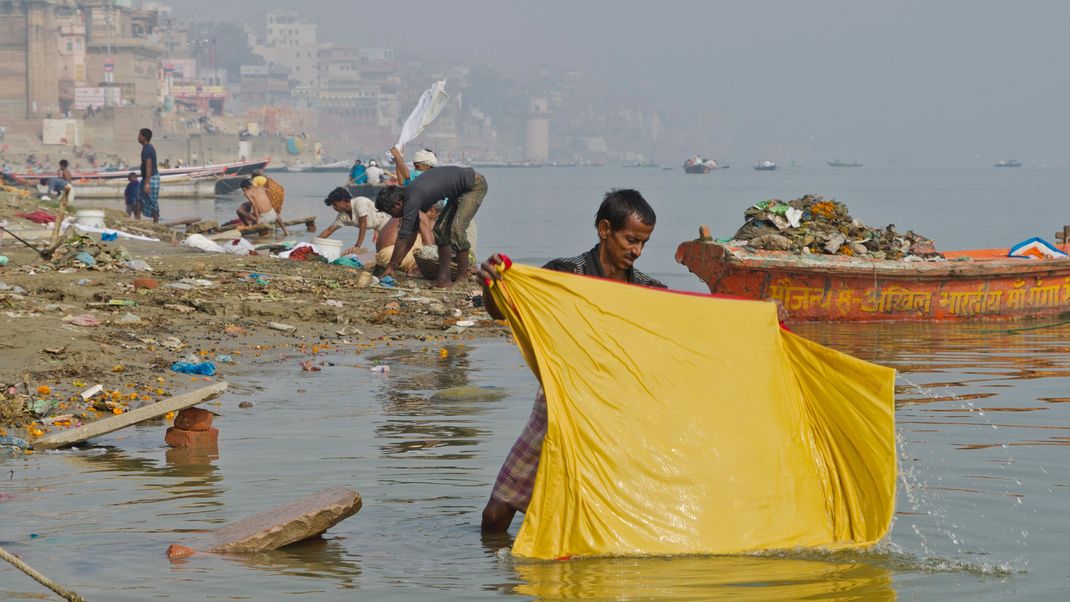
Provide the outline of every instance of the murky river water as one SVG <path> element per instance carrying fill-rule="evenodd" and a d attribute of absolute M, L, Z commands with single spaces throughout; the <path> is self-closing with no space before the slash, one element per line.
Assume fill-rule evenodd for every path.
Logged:
<path fill-rule="evenodd" d="M 601 599 L 892 599 L 928 599 L 950 595 L 981 600 L 1055 596 L 1070 589 L 1063 563 L 1067 532 L 1063 512 L 1070 501 L 1068 359 L 1070 325 L 1009 333 L 991 327 L 802 325 L 799 333 L 900 371 L 897 412 L 901 469 L 896 519 L 890 536 L 873 552 L 843 554 L 521 563 L 501 551 L 511 539 L 481 537 L 478 516 L 502 459 L 526 418 L 536 386 L 510 342 L 493 340 L 452 347 L 443 359 L 435 348 L 387 347 L 335 356 L 336 365 L 318 373 L 301 373 L 290 359 L 265 366 L 267 376 L 256 385 L 239 386 L 221 401 L 219 455 L 204 457 L 162 447 L 162 426 L 139 426 L 98 440 L 94 449 L 0 461 L 0 508 L 3 512 L 2 545 L 95 600 L 195 599 L 472 599 L 504 596 Z M 195 557 L 172 564 L 163 554 L 168 545 L 318 489 L 339 484 L 358 488 L 366 503 L 360 513 L 330 530 L 323 541 L 243 558 Z M 500 401 L 429 401 L 434 391 L 460 385 L 503 387 L 509 395 Z M 5 567 L 0 572 L 0 595 L 39 590 L 27 578 Z M 386 376 L 367 370 L 372 357 L 393 366 Z M 252 410 L 238 410 L 238 402 L 252 399 Z"/>
<path fill-rule="evenodd" d="M 93 600 L 200 599 L 288 600 L 542 598 L 706 600 L 957 598 L 984 600 L 1061 598 L 1070 588 L 1064 561 L 1069 530 L 1063 517 L 1070 500 L 1070 324 L 1008 333 L 1011 324 L 952 326 L 798 325 L 798 334 L 898 370 L 897 411 L 901 475 L 896 519 L 889 537 L 873 552 L 828 555 L 516 562 L 503 553 L 510 537 L 482 538 L 478 516 L 501 462 L 526 419 L 536 386 L 515 348 L 501 339 L 450 347 L 447 358 L 419 346 L 377 347 L 360 357 L 349 350 L 321 373 L 301 373 L 290 359 L 267 365 L 257 383 L 240 382 L 221 402 L 219 455 L 204 457 L 162 447 L 162 426 L 139 426 L 99 439 L 91 450 L 0 460 L 0 544 Z M 786 170 L 771 176 L 735 169 L 702 179 L 665 171 L 607 170 L 506 170 L 487 175 L 491 190 L 481 215 L 480 247 L 486 252 L 501 249 L 530 262 L 581 252 L 593 244 L 590 219 L 601 193 L 611 186 L 636 186 L 654 202 L 660 216 L 656 236 L 639 266 L 677 287 L 699 291 L 699 281 L 671 262 L 672 251 L 704 221 L 725 235 L 739 224 L 744 206 L 770 196 L 790 197 L 814 190 L 847 201 L 856 217 L 920 230 L 947 248 L 1005 245 L 1056 228 L 1064 174 L 1055 171 L 913 172 Z M 352 485 L 365 497 L 362 511 L 329 531 L 323 541 L 246 557 L 167 560 L 163 551 L 171 544 L 331 485 Z M 289 214 L 318 214 L 323 228 L 330 213 L 319 201 L 339 176 L 280 176 L 290 192 Z M 439 389 L 466 384 L 504 388 L 508 396 L 498 401 L 431 402 L 428 397 Z M 19 599 L 41 587 L 0 563 L 0 599 Z M 176 208 L 164 203 L 165 219 L 198 213 L 223 217 L 233 211 L 234 200 Z M 387 376 L 367 370 L 371 355 L 393 366 Z M 256 402 L 251 411 L 236 408 L 243 399 Z"/>

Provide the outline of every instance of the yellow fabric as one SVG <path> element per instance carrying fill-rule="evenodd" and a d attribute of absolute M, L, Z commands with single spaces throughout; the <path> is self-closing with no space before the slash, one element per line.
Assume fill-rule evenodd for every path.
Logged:
<path fill-rule="evenodd" d="M 506 314 L 520 349 L 544 388 L 548 405 L 548 426 L 531 503 L 512 550 L 516 555 L 544 559 L 592 555 L 732 554 L 750 551 L 819 546 L 833 548 L 863 546 L 877 542 L 889 529 L 894 507 L 896 466 L 894 435 L 894 372 L 818 345 L 779 328 L 774 304 L 668 292 L 514 264 L 491 289 L 494 301 Z"/>

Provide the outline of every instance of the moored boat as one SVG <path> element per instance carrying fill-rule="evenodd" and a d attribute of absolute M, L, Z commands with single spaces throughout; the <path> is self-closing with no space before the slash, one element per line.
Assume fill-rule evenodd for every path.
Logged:
<path fill-rule="evenodd" d="M 161 181 L 159 199 L 208 199 L 215 198 L 216 178 L 193 178 L 186 176 L 173 176 Z M 123 200 L 127 182 L 122 180 L 118 181 L 109 180 L 74 185 L 75 199 L 112 200 Z"/>
<path fill-rule="evenodd" d="M 700 240 L 681 243 L 675 259 L 706 283 L 712 293 L 755 299 L 779 300 L 794 321 L 927 321 L 1000 320 L 1054 316 L 1070 311 L 1070 258 L 1029 259 L 1007 257 L 1008 248 L 945 252 L 946 261 L 892 261 L 834 255 L 796 254 L 780 251 L 756 251 Z"/>
<path fill-rule="evenodd" d="M 828 167 L 861 167 L 864 165 L 860 162 L 856 161 L 847 162 L 836 159 L 831 161 L 827 161 Z"/>
<path fill-rule="evenodd" d="M 159 170 L 161 178 L 169 176 L 190 175 L 202 175 L 208 173 L 231 177 L 241 175 L 249 175 L 258 169 L 264 169 L 270 163 L 271 157 L 247 161 L 199 166 L 187 166 L 179 168 L 170 168 Z M 126 180 L 127 174 L 131 172 L 140 173 L 140 166 L 134 166 L 130 169 L 110 171 L 82 172 L 71 173 L 75 182 L 88 182 L 98 180 Z M 20 178 L 30 180 L 54 176 L 56 172 L 40 173 L 27 173 L 13 174 Z"/>
<path fill-rule="evenodd" d="M 776 170 L 778 166 L 775 162 L 768 160 L 763 160 L 758 162 L 754 165 L 753 169 L 757 171 L 772 171 Z"/>
<path fill-rule="evenodd" d="M 993 167 L 1002 167 L 1015 168 L 1020 167 L 1023 165 L 1021 162 L 1014 159 L 1010 159 L 997 162 Z"/>

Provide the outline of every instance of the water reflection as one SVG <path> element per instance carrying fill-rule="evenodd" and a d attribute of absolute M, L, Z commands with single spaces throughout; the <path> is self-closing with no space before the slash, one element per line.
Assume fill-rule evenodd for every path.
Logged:
<path fill-rule="evenodd" d="M 219 459 L 218 448 L 191 449 L 185 448 L 167 448 L 164 454 L 164 465 L 154 460 L 130 455 L 114 447 L 103 447 L 105 453 L 89 454 L 64 454 L 63 457 L 86 473 L 101 472 L 117 473 L 124 476 L 150 477 L 141 480 L 143 489 L 161 492 L 159 496 L 126 499 L 115 503 L 121 506 L 136 504 L 168 502 L 177 499 L 193 499 L 198 501 L 194 505 L 198 512 L 204 512 L 223 505 L 219 499 L 223 492 L 221 486 L 223 478 L 215 463 Z"/>
<path fill-rule="evenodd" d="M 586 559 L 561 562 L 517 562 L 514 567 L 523 583 L 506 589 L 541 600 L 610 600 L 631 599 L 654 600 L 792 600 L 809 599 L 844 600 L 892 600 L 896 598 L 891 574 L 887 569 L 864 563 L 841 563 L 783 558 L 734 556 L 730 557 L 681 557 L 652 559 L 630 558 Z"/>
<path fill-rule="evenodd" d="M 241 564 L 246 567 L 274 575 L 293 577 L 327 578 L 331 580 L 331 587 L 335 589 L 354 589 L 360 587 L 361 566 L 356 555 L 345 548 L 344 540 L 315 537 L 279 549 L 256 553 L 226 555 L 221 557 Z M 187 565 L 192 567 L 205 559 L 194 557 L 178 561 L 172 563 L 176 572 L 182 571 Z"/>

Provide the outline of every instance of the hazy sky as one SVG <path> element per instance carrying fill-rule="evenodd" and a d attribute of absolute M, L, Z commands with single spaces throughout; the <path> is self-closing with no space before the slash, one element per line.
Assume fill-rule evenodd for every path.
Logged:
<path fill-rule="evenodd" d="M 543 63 L 574 66 L 600 77 L 636 105 L 660 109 L 666 121 L 694 121 L 705 134 L 693 141 L 696 152 L 730 156 L 739 164 L 762 154 L 783 162 L 837 157 L 883 163 L 960 165 L 1009 158 L 1067 163 L 1070 120 L 1067 116 L 1070 2 L 1051 0 L 963 0 L 827 1 L 777 0 L 624 2 L 569 0 L 510 1 L 506 0 L 409 0 L 397 4 L 403 16 L 396 19 L 390 4 L 332 0 L 172 0 L 177 12 L 184 15 L 213 15 L 222 20 L 251 19 L 272 8 L 291 8 L 320 23 L 320 39 L 372 47 L 383 46 L 449 60 L 491 63 L 509 69 Z"/>

